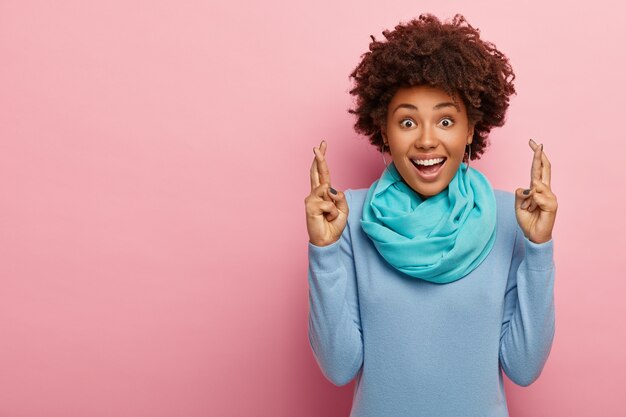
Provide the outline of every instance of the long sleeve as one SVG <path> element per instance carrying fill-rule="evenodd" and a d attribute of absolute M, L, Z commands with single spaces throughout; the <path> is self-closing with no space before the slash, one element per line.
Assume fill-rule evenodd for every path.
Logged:
<path fill-rule="evenodd" d="M 322 247 L 308 243 L 309 266 L 308 271 L 309 295 L 308 337 L 316 360 L 323 374 L 335 385 L 341 386 L 350 382 L 358 372 L 363 362 L 363 343 L 356 283 L 356 276 L 349 231 L 349 225 L 347 225 L 340 239 L 332 244 Z"/>
<path fill-rule="evenodd" d="M 507 376 L 515 383 L 521 386 L 528 386 L 538 378 L 548 358 L 554 337 L 555 331 L 554 283 L 555 269 L 553 258 L 553 240 L 539 244 L 534 243 L 524 236 L 523 232 L 517 224 L 515 241 L 505 296 L 505 304 L 501 332 L 499 357 L 501 365 Z"/>

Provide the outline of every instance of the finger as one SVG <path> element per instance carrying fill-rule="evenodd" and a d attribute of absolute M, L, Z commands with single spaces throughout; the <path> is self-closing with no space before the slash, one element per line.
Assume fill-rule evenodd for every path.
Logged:
<path fill-rule="evenodd" d="M 324 199 L 328 201 L 331 201 L 331 199 L 327 199 L 323 197 L 326 197 L 329 193 L 330 184 L 321 184 L 313 190 L 311 194 L 319 198 Z"/>
<path fill-rule="evenodd" d="M 313 190 L 305 199 L 305 205 L 309 214 L 316 215 L 323 214 L 323 210 L 320 210 L 320 204 L 328 202 L 332 203 L 332 200 L 329 198 L 325 198 L 327 191 L 329 187 L 326 185 L 320 185 Z"/>
<path fill-rule="evenodd" d="M 323 213 L 327 213 L 326 220 L 331 221 L 337 218 L 339 214 L 338 210 L 334 203 L 330 201 L 322 201 L 319 206 L 322 210 Z"/>
<path fill-rule="evenodd" d="M 534 140 L 530 139 L 529 143 L 530 143 L 532 149 L 535 150 L 537 146 L 538 146 L 542 149 L 541 158 L 541 167 L 542 165 L 541 174 L 541 180 L 550 187 L 551 181 L 551 165 L 549 160 L 544 150 L 543 149 L 543 145 L 538 145 L 536 143 Z"/>
<path fill-rule="evenodd" d="M 316 155 L 317 166 L 317 170 L 319 174 L 319 180 L 320 184 L 331 184 L 330 178 L 330 174 L 329 169 L 324 156 L 319 148 L 315 148 L 314 151 Z"/>
<path fill-rule="evenodd" d="M 556 196 L 551 192 L 541 193 L 535 192 L 531 192 L 531 197 L 527 200 L 522 203 L 520 207 L 522 209 L 532 212 L 538 208 L 543 211 L 551 212 L 552 211 L 556 211 L 558 205 L 556 200 Z"/>
<path fill-rule="evenodd" d="M 536 209 L 538 205 L 544 210 L 543 202 L 555 201 L 556 197 L 547 185 L 540 181 L 534 179 L 533 186 L 527 195 L 524 195 L 520 187 L 516 192 L 516 208 L 518 208 L 532 212 Z M 547 205 L 545 209 L 547 210 L 551 209 L 552 205 Z"/>
<path fill-rule="evenodd" d="M 330 188 L 330 173 L 328 170 L 328 166 L 326 165 L 326 161 L 319 148 L 316 148 L 312 151 L 315 152 L 315 161 L 317 165 L 317 171 L 320 185 L 328 185 Z M 330 197 L 328 195 L 328 190 L 322 198 L 327 201 L 330 201 Z"/>
<path fill-rule="evenodd" d="M 524 194 L 525 189 L 523 188 L 517 188 L 515 192 L 515 209 L 524 208 L 528 205 L 524 206 L 524 204 L 528 202 L 529 199 L 532 195 L 534 191 L 530 188 L 528 194 Z"/>
<path fill-rule="evenodd" d="M 332 202 L 336 205 L 339 210 L 347 212 L 347 203 L 345 200 L 344 194 L 342 192 L 335 190 L 338 194 L 332 195 L 331 188 L 330 184 L 320 184 L 311 194 L 316 197 L 325 201 Z"/>
<path fill-rule="evenodd" d="M 535 190 L 531 189 L 529 193 L 521 203 L 519 206 L 520 209 L 529 211 L 533 204 L 534 195 L 536 194 Z"/>
<path fill-rule="evenodd" d="M 550 187 L 541 180 L 533 180 L 531 189 L 535 191 L 535 192 L 539 194 L 543 194 L 554 197 L 554 195 Z"/>
<path fill-rule="evenodd" d="M 537 207 L 539 207 L 542 211 L 551 212 L 555 212 L 557 208 L 557 203 L 556 196 L 545 193 L 538 193 L 533 196 L 533 201 Z"/>
<path fill-rule="evenodd" d="M 551 165 L 544 150 L 543 150 L 542 155 L 542 182 L 546 184 L 549 188 L 551 185 Z"/>
<path fill-rule="evenodd" d="M 310 196 L 305 199 L 306 204 L 307 216 L 314 217 L 320 216 L 324 216 L 325 220 L 331 221 L 339 216 L 339 211 L 335 204 L 331 201 L 320 200 L 316 201 L 310 201 Z"/>
<path fill-rule="evenodd" d="M 532 206 L 533 200 L 532 196 L 528 196 L 530 197 L 525 200 L 524 200 L 520 207 L 521 209 L 525 210 L 529 209 Z"/>
<path fill-rule="evenodd" d="M 338 210 L 342 212 L 347 213 L 349 209 L 345 195 L 345 193 L 339 190 L 335 190 L 336 194 L 331 193 L 330 191 L 328 195 L 331 197 L 335 204 Z"/>
<path fill-rule="evenodd" d="M 533 180 L 537 179 L 541 181 L 541 161 L 542 151 L 541 146 L 537 145 L 531 138 L 529 142 L 530 147 L 534 150 L 534 154 L 531 169 L 531 188 L 532 186 Z"/>
<path fill-rule="evenodd" d="M 526 200 L 527 196 L 523 194 L 524 188 L 517 188 L 515 191 L 515 209 L 517 209 L 521 207 L 522 203 Z"/>
<path fill-rule="evenodd" d="M 317 164 L 316 157 L 314 157 L 310 170 L 311 190 L 312 193 L 320 184 L 319 178 L 319 174 L 317 168 Z M 315 152 L 315 147 L 314 149 L 314 154 Z"/>

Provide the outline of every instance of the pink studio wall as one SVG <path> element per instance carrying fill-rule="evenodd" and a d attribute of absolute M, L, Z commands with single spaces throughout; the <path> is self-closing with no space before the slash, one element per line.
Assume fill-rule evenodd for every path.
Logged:
<path fill-rule="evenodd" d="M 147 0 L 71 1 L 4 1 L 0 4 L 0 416 L 189 416 L 347 416 L 355 383 L 337 388 L 323 377 L 314 360 L 307 337 L 306 232 L 303 201 L 308 192 L 312 148 L 326 138 L 333 185 L 339 189 L 368 187 L 384 167 L 379 153 L 352 130 L 348 76 L 375 34 L 427 11 L 448 19 L 458 11 L 510 57 L 518 79 L 506 126 L 492 131 L 492 147 L 476 165 L 496 187 L 509 190 L 528 185 L 531 156 L 528 137 L 543 143 L 553 167 L 552 186 L 560 202 L 555 232 L 557 332 L 551 356 L 539 380 L 525 389 L 505 380 L 511 416 L 624 416 L 625 358 L 623 254 L 617 252 L 625 247 L 624 193 L 626 140 L 623 111 L 625 54 L 622 3 L 601 1 L 576 5 L 562 0 L 532 4 L 496 1 L 252 2 Z"/>

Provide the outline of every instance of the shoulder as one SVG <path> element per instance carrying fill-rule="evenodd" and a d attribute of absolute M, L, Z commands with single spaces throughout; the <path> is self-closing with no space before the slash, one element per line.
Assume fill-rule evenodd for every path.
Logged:
<path fill-rule="evenodd" d="M 368 188 L 364 188 L 354 189 L 349 188 L 344 191 L 344 192 L 349 200 L 352 201 L 358 202 L 359 200 L 362 204 L 363 203 L 367 194 L 368 190 Z"/>
<path fill-rule="evenodd" d="M 348 189 L 344 190 L 345 195 L 349 210 L 348 219 L 348 228 L 352 229 L 353 228 L 360 229 L 360 220 L 362 217 L 363 209 L 368 190 L 368 188 L 360 188 L 358 189 Z"/>
<path fill-rule="evenodd" d="M 506 190 L 498 189 L 493 189 L 497 204 L 498 208 L 514 208 L 515 197 L 514 193 Z"/>
<path fill-rule="evenodd" d="M 510 245 L 512 245 L 518 236 L 519 228 L 515 212 L 515 194 L 509 191 L 498 189 L 494 189 L 494 194 L 496 199 L 497 213 L 497 233 L 502 237 L 497 241 L 502 242 L 506 242 Z"/>
<path fill-rule="evenodd" d="M 360 218 L 362 213 L 364 203 L 369 189 L 367 188 L 360 188 L 358 189 L 347 189 L 344 191 L 350 212 L 349 214 L 349 218 Z"/>
<path fill-rule="evenodd" d="M 501 216 L 499 214 L 499 220 L 504 221 L 510 221 L 515 220 L 515 195 L 513 192 L 499 189 L 494 189 L 494 193 L 496 201 L 497 212 L 505 216 L 505 218 L 500 218 Z"/>

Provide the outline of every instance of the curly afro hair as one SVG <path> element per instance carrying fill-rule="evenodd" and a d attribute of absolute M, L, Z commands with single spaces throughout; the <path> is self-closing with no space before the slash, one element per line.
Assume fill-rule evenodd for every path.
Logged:
<path fill-rule="evenodd" d="M 504 125 L 510 95 L 516 94 L 513 83 L 515 76 L 506 56 L 496 49 L 495 44 L 479 39 L 479 29 L 472 27 L 461 14 L 456 14 L 451 23 L 442 23 L 435 15 L 425 13 L 407 23 L 397 25 L 393 31 L 386 30 L 382 32 L 387 42 L 378 41 L 371 35 L 369 51 L 361 55 L 362 60 L 350 75 L 356 82 L 349 94 L 357 96 L 356 109 L 347 110 L 358 117 L 354 127 L 357 132 L 369 136 L 370 142 L 381 152 L 389 150 L 384 143 L 380 127 L 386 123 L 387 108 L 396 91 L 400 88 L 421 85 L 429 85 L 441 88 L 455 100 L 457 92 L 465 104 L 470 124 L 474 124 L 474 134 L 471 146 L 471 159 L 480 159 L 488 143 L 487 138 L 492 127 Z"/>

